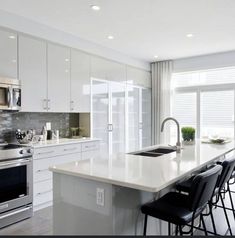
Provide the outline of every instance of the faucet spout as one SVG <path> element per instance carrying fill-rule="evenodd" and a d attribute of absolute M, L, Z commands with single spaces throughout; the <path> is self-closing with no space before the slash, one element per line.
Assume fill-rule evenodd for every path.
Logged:
<path fill-rule="evenodd" d="M 177 152 L 179 153 L 181 150 L 180 134 L 180 127 L 179 123 L 175 118 L 171 117 L 166 117 L 168 118 L 164 119 L 161 125 L 161 132 L 163 132 L 165 123 L 168 121 L 170 121 L 170 120 L 175 122 L 177 127 L 177 140 L 176 144 Z"/>

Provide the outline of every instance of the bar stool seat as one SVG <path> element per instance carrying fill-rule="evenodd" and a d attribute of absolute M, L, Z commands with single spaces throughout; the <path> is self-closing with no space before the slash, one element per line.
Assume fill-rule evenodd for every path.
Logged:
<path fill-rule="evenodd" d="M 145 204 L 141 207 L 141 210 L 143 214 L 147 214 L 153 217 L 157 217 L 162 220 L 166 220 L 169 222 L 174 224 L 185 225 L 192 221 L 193 217 L 193 212 L 190 208 L 190 205 L 189 196 L 175 192 L 170 192 L 165 195 L 156 201 Z M 198 208 L 194 215 L 196 217 L 204 210 L 205 206 Z"/>

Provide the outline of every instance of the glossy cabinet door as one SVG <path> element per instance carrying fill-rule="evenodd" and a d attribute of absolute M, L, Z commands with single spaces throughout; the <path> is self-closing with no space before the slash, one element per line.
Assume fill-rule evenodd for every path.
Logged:
<path fill-rule="evenodd" d="M 107 76 L 108 61 L 100 57 L 92 56 L 91 57 L 91 71 L 90 73 L 91 79 L 96 80 L 106 80 Z"/>
<path fill-rule="evenodd" d="M 92 80 L 92 111 L 91 115 L 92 131 L 92 137 L 101 139 L 100 144 L 100 151 L 105 154 L 111 153 L 110 152 L 110 134 L 111 126 L 109 122 L 110 120 L 110 105 L 109 103 L 110 99 L 109 86 L 108 82 L 95 80 Z"/>
<path fill-rule="evenodd" d="M 139 149 L 140 149 L 140 121 L 141 117 L 140 98 L 140 89 L 137 87 L 131 86 L 127 86 L 127 96 L 128 106 L 127 115 L 128 121 L 126 126 L 127 134 L 127 142 L 128 140 L 127 146 L 127 150 L 128 152 L 135 151 Z"/>
<path fill-rule="evenodd" d="M 150 72 L 144 70 L 129 66 L 127 66 L 127 84 L 139 86 L 149 88 L 151 88 L 151 76 Z"/>
<path fill-rule="evenodd" d="M 71 112 L 90 112 L 90 94 L 91 87 L 90 76 L 90 55 L 87 54 L 77 50 L 72 49 L 71 52 L 71 91 L 70 108 Z"/>
<path fill-rule="evenodd" d="M 111 100 L 110 107 L 111 111 L 110 113 L 111 119 L 110 117 L 111 131 L 111 135 L 110 133 L 111 139 L 111 149 L 110 153 L 113 154 L 121 152 L 121 153 L 125 152 L 125 122 L 125 89 L 126 89 L 125 85 L 120 83 L 110 82 L 110 88 Z"/>
<path fill-rule="evenodd" d="M 24 36 L 19 36 L 19 79 L 21 80 L 22 88 L 22 111 L 31 112 L 42 112 L 47 111 L 47 66 L 46 62 L 47 62 L 46 42 L 32 38 Z"/>
<path fill-rule="evenodd" d="M 48 111 L 55 112 L 70 112 L 70 49 L 59 45 L 49 43 L 48 46 Z"/>
<path fill-rule="evenodd" d="M 18 78 L 17 71 L 17 34 L 14 33 L 9 31 L 1 30 L 0 31 L 0 77 L 13 78 Z"/>
<path fill-rule="evenodd" d="M 151 136 L 152 134 L 151 127 L 152 129 L 151 124 L 152 119 L 151 116 L 151 89 L 147 88 L 142 88 L 141 91 L 141 112 L 142 116 L 141 121 L 141 143 L 142 148 L 147 147 L 152 145 L 151 140 L 152 142 L 152 138 Z"/>
<path fill-rule="evenodd" d="M 116 62 L 110 61 L 107 63 L 106 74 L 106 79 L 109 81 L 114 81 L 122 83 L 126 83 L 126 66 L 122 64 Z"/>

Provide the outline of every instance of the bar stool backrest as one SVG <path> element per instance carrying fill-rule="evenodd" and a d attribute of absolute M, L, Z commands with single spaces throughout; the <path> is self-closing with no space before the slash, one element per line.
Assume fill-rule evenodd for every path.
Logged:
<path fill-rule="evenodd" d="M 189 198 L 190 208 L 192 211 L 196 211 L 197 209 L 201 207 L 205 207 L 208 202 L 212 197 L 214 191 L 217 184 L 218 178 L 221 173 L 222 169 L 222 165 L 215 165 L 215 166 L 211 168 L 206 171 L 199 174 L 194 177 L 192 184 L 191 189 L 189 193 Z"/>
<path fill-rule="evenodd" d="M 222 165 L 223 168 L 220 176 L 218 182 L 217 186 L 219 189 L 219 193 L 221 190 L 229 180 L 234 170 L 235 164 L 235 157 L 231 157 L 233 158 L 229 158 L 223 161 L 221 165 Z"/>

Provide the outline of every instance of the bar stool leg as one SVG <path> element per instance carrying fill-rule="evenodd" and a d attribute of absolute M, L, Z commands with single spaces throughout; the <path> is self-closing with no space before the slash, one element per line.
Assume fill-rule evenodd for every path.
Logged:
<path fill-rule="evenodd" d="M 182 226 L 180 224 L 179 226 L 180 236 L 183 236 Z"/>
<path fill-rule="evenodd" d="M 205 234 L 205 236 L 209 236 L 208 235 L 205 223 L 204 219 L 202 214 L 201 213 L 200 218 L 202 222 L 203 227 Z"/>
<path fill-rule="evenodd" d="M 227 212 L 225 208 L 225 205 L 221 194 L 219 195 L 220 197 L 220 199 L 222 203 L 222 205 L 224 212 L 225 216 L 228 226 L 230 233 L 231 236 L 232 234 L 232 232 L 230 224 L 228 217 Z"/>
<path fill-rule="evenodd" d="M 176 236 L 178 236 L 178 230 L 179 226 L 177 225 L 176 224 L 175 235 Z"/>
<path fill-rule="evenodd" d="M 230 188 L 229 183 L 227 184 L 228 188 L 228 191 L 230 199 L 231 205 L 233 212 L 234 218 L 235 220 L 235 213 L 233 201 Z"/>
<path fill-rule="evenodd" d="M 145 215 L 144 224 L 144 228 L 143 235 L 146 236 L 147 224 L 148 215 Z"/>
<path fill-rule="evenodd" d="M 171 224 L 172 223 L 168 222 L 168 236 L 171 236 Z"/>
<path fill-rule="evenodd" d="M 212 204 L 209 204 L 209 209 L 212 223 L 213 229 L 216 236 L 217 234 L 217 232 L 214 219 L 213 213 L 213 209 Z"/>

